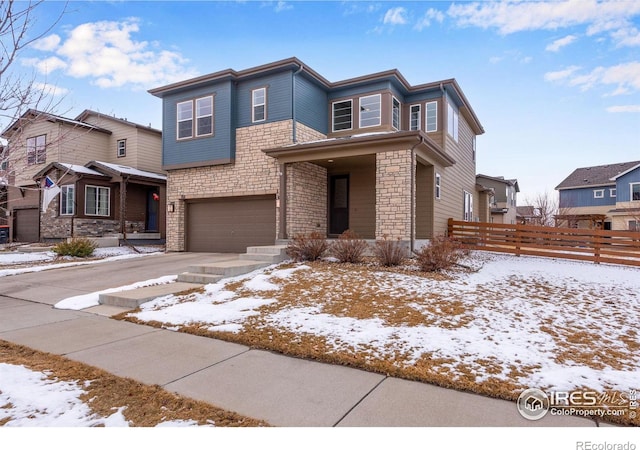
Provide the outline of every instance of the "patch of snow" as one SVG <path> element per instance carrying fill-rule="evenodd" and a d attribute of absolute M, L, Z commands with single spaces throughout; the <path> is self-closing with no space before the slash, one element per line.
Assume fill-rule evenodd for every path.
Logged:
<path fill-rule="evenodd" d="M 0 265 L 15 265 L 20 264 L 38 262 L 55 260 L 56 254 L 52 252 L 36 252 L 32 253 L 12 252 L 0 252 Z"/>
<path fill-rule="evenodd" d="M 71 297 L 62 300 L 55 304 L 54 308 L 60 309 L 79 310 L 99 305 L 99 295 L 104 294 L 131 290 L 149 286 L 173 283 L 177 279 L 177 275 L 169 275 L 123 286 L 90 293 Z"/>

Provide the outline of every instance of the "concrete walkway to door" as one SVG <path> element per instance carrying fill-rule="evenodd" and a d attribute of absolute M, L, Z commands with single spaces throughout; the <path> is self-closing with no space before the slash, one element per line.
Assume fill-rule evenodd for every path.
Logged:
<path fill-rule="evenodd" d="M 73 267 L 2 278 L 0 285 L 0 339 L 59 355 L 98 367 L 120 376 L 130 377 L 146 384 L 158 384 L 171 391 L 280 426 L 586 426 L 597 426 L 594 421 L 580 418 L 547 416 L 537 422 L 527 421 L 518 414 L 514 403 L 349 368 L 293 358 L 232 343 L 114 320 L 104 315 L 117 312 L 118 308 L 101 306 L 82 311 L 57 310 L 51 307 L 62 298 L 184 271 L 188 265 L 226 257 L 219 254 L 174 253 L 86 266 Z"/>

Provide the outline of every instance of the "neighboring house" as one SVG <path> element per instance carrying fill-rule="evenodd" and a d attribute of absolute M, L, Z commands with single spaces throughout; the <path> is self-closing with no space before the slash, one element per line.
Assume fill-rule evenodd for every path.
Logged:
<path fill-rule="evenodd" d="M 332 238 L 349 229 L 366 239 L 398 238 L 412 247 L 417 239 L 427 239 L 447 231 L 447 219 L 476 220 L 479 209 L 475 178 L 475 139 L 485 131 L 454 78 L 412 87 L 396 69 L 338 82 L 330 82 L 294 57 L 243 71 L 225 70 L 148 91 L 163 100 L 163 168 L 168 171 L 168 218 L 167 249 L 174 251 L 244 251 L 248 245 L 271 245 L 299 234 L 315 231 Z"/>
<path fill-rule="evenodd" d="M 94 237 L 135 232 L 138 238 L 163 239 L 165 234 L 166 177 L 161 170 L 161 131 L 113 117 L 87 110 L 74 119 L 70 119 L 33 110 L 29 110 L 1 134 L 8 142 L 8 209 L 12 240 L 22 242 L 58 240 L 73 236 L 89 236 Z M 44 180 L 47 176 L 61 188 L 60 194 L 42 212 Z M 138 233 L 152 232 L 147 236 Z"/>
<path fill-rule="evenodd" d="M 539 208 L 533 207 L 535 206 L 516 206 L 516 220 L 518 224 L 529 225 L 533 225 L 540 226 L 544 225 L 542 215 Z"/>
<path fill-rule="evenodd" d="M 576 169 L 555 188 L 559 191 L 559 213 L 556 217 L 556 221 L 561 225 L 584 228 L 598 228 L 614 230 L 625 230 L 640 231 L 640 161 L 627 162 L 580 168 Z"/>
<path fill-rule="evenodd" d="M 501 224 L 517 224 L 517 195 L 520 191 L 517 179 L 506 179 L 501 176 L 497 177 L 479 174 L 476 178 L 478 184 L 494 190 L 494 196 L 490 208 L 490 222 Z"/>

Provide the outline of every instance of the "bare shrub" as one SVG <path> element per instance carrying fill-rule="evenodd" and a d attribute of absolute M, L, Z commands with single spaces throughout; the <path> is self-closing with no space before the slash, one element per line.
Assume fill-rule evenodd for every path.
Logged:
<path fill-rule="evenodd" d="M 460 242 L 445 236 L 437 236 L 430 241 L 430 243 L 424 246 L 415 252 L 420 270 L 427 272 L 441 271 L 451 267 L 456 264 L 463 255 L 463 250 Z"/>
<path fill-rule="evenodd" d="M 329 245 L 323 233 L 316 232 L 312 232 L 307 234 L 301 234 L 294 236 L 294 237 L 287 246 L 285 250 L 288 256 L 297 261 L 314 261 L 322 257 L 322 255 L 328 250 Z"/>
<path fill-rule="evenodd" d="M 330 253 L 341 262 L 356 263 L 362 262 L 365 253 L 368 248 L 368 245 L 365 240 L 361 239 L 356 233 L 350 230 L 347 230 L 341 234 L 336 241 L 334 241 L 330 248 Z"/>
<path fill-rule="evenodd" d="M 396 240 L 387 239 L 387 235 L 384 235 L 382 240 L 376 241 L 373 251 L 375 257 L 379 264 L 386 267 L 397 266 L 403 263 L 403 262 L 407 257 L 407 250 L 399 238 Z"/>

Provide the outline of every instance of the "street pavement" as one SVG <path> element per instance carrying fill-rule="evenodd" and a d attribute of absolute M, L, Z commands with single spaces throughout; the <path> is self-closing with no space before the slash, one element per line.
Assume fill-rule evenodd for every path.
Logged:
<path fill-rule="evenodd" d="M 515 403 L 345 367 L 285 356 L 232 343 L 110 319 L 109 315 L 121 312 L 122 308 L 100 306 L 81 311 L 57 310 L 51 306 L 68 297 L 182 272 L 190 265 L 215 261 L 228 256 L 217 254 L 169 253 L 139 258 L 43 271 L 0 278 L 0 339 L 59 355 L 97 367 L 119 376 L 129 377 L 146 384 L 158 384 L 170 391 L 210 403 L 225 409 L 266 421 L 274 426 L 343 427 L 518 426 L 595 427 L 598 423 L 584 418 L 547 415 L 539 421 L 525 420 L 517 411 Z"/>

